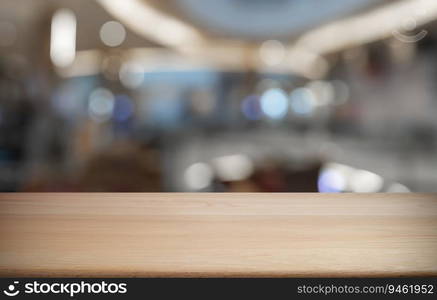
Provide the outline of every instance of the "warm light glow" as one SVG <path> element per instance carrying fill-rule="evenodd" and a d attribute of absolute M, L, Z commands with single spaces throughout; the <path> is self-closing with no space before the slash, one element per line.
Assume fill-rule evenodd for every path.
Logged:
<path fill-rule="evenodd" d="M 413 19 L 415 27 L 418 27 L 436 19 L 437 19 L 437 1 L 433 0 L 405 0 L 387 4 L 380 8 L 355 16 L 330 23 L 326 25 L 310 31 L 302 36 L 295 44 L 295 47 L 321 54 L 326 54 L 342 50 L 351 47 L 365 44 L 392 36 L 394 32 L 398 32 L 406 29 L 405 27 L 412 26 L 411 20 Z"/>
<path fill-rule="evenodd" d="M 214 166 L 217 174 L 220 179 L 226 181 L 236 181 L 243 180 L 249 177 L 254 171 L 254 167 L 252 162 L 249 157 L 243 154 L 237 154 L 215 158 L 213 161 Z"/>
<path fill-rule="evenodd" d="M 76 31 L 77 23 L 75 15 L 71 10 L 65 9 L 59 9 L 54 15 L 52 20 L 51 29 L 51 36 L 50 53 L 51 59 L 54 65 L 58 67 L 66 67 L 72 64 L 74 61 L 76 53 Z"/>
<path fill-rule="evenodd" d="M 98 2 L 108 10 L 112 14 L 116 16 L 126 24 L 133 30 L 140 34 L 144 34 L 155 41 L 165 46 L 182 48 L 187 46 L 191 46 L 200 42 L 201 38 L 195 29 L 184 23 L 160 12 L 149 5 L 145 5 L 144 1 L 136 0 L 98 0 Z"/>
<path fill-rule="evenodd" d="M 279 41 L 275 40 L 270 40 L 265 42 L 261 45 L 261 46 L 259 51 L 260 57 L 263 63 L 264 63 L 268 66 L 275 66 L 279 65 L 284 62 L 286 55 L 287 54 L 286 49 L 283 44 Z"/>
<path fill-rule="evenodd" d="M 392 36 L 394 32 L 414 27 L 419 27 L 437 18 L 437 0 L 413 0 L 393 1 L 387 4 L 360 14 L 335 21 L 308 31 L 288 45 L 281 46 L 279 41 L 268 41 L 261 47 L 261 51 L 251 52 L 259 55 L 258 59 L 252 59 L 248 58 L 247 44 L 224 39 L 210 39 L 206 36 L 202 35 L 192 26 L 160 11 L 140 0 L 98 0 L 108 11 L 136 32 L 160 44 L 177 50 L 198 60 L 213 61 L 222 66 L 225 65 L 234 68 L 242 68 L 253 67 L 263 70 L 274 67 L 276 72 L 291 72 L 312 79 L 319 79 L 324 77 L 329 69 L 329 63 L 325 56 L 334 52 L 361 45 Z"/>

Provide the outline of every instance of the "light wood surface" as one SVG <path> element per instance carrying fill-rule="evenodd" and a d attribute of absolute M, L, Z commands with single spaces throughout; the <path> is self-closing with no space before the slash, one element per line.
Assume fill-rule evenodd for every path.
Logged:
<path fill-rule="evenodd" d="M 317 276 L 408 276 L 437 275 L 437 195 L 413 194 L 337 195 L 305 194 L 0 194 L 0 276 L 142 276 Z"/>

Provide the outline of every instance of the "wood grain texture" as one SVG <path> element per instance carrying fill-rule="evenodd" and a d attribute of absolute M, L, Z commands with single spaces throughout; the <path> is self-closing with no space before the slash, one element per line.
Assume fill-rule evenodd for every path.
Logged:
<path fill-rule="evenodd" d="M 0 194 L 0 276 L 78 276 L 82 277 L 113 276 L 127 277 L 192 276 L 312 276 L 437 276 L 437 195 L 415 194 L 349 194 L 337 195 L 305 194 Z"/>

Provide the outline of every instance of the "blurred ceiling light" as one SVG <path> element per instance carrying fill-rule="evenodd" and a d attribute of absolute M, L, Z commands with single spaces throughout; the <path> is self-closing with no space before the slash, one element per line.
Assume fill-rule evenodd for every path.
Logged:
<path fill-rule="evenodd" d="M 75 58 L 73 63 L 66 68 L 62 68 L 58 72 L 60 76 L 68 78 L 74 77 L 91 76 L 100 73 L 101 69 L 102 53 L 97 50 L 83 50 L 81 51 L 77 51 Z"/>
<path fill-rule="evenodd" d="M 115 99 L 113 94 L 108 90 L 104 88 L 98 88 L 92 92 L 89 98 L 89 106 L 88 108 L 90 117 L 94 120 L 98 122 L 104 122 L 108 120 L 112 116 L 115 104 Z"/>
<path fill-rule="evenodd" d="M 105 9 L 131 29 L 139 34 L 164 46 L 175 49 L 197 61 L 214 62 L 216 66 L 239 69 L 246 68 L 253 63 L 256 68 L 274 67 L 279 72 L 292 72 L 302 76 L 314 79 L 323 77 L 329 67 L 328 61 L 316 53 L 292 47 L 292 51 L 280 42 L 275 40 L 265 42 L 258 51 L 259 59 L 248 58 L 248 44 L 240 41 L 228 40 L 212 40 L 202 34 L 194 27 L 169 15 L 163 13 L 146 2 L 139 0 L 97 0 Z"/>
<path fill-rule="evenodd" d="M 276 120 L 284 118 L 286 116 L 288 109 L 288 98 L 286 94 L 282 89 L 278 88 L 273 88 L 264 92 L 260 100 L 262 112 L 268 117 L 272 119 L 276 119 Z"/>
<path fill-rule="evenodd" d="M 161 12 L 140 0 L 97 0 L 106 10 L 129 26 L 133 30 L 139 34 L 143 34 L 155 41 L 165 46 L 183 48 L 199 43 L 202 39 L 196 29 L 176 19 Z"/>
<path fill-rule="evenodd" d="M 124 27 L 121 23 L 114 21 L 109 21 L 102 25 L 101 29 L 100 30 L 100 37 L 103 43 L 107 46 L 111 47 L 115 47 L 119 46 L 125 41 L 126 35 L 126 31 Z"/>
<path fill-rule="evenodd" d="M 61 9 L 56 11 L 52 19 L 51 28 L 51 32 L 50 55 L 52 61 L 55 66 L 62 68 L 71 65 L 74 61 L 76 54 L 76 33 L 77 21 L 74 12 L 68 9 Z"/>
<path fill-rule="evenodd" d="M 278 41 L 269 41 L 262 47 L 259 54 L 265 59 L 259 59 L 249 63 L 261 69 L 272 64 L 280 71 L 290 72 L 312 79 L 322 78 L 329 69 L 329 63 L 324 56 L 337 51 L 389 37 L 395 32 L 416 26 L 421 26 L 437 18 L 437 0 L 400 0 L 398 1 L 390 1 L 386 4 L 358 15 L 328 23 L 307 32 L 292 43 L 289 47 L 283 46 L 285 50 L 281 47 Z M 192 26 L 162 12 L 146 2 L 141 0 L 98 0 L 108 11 L 136 32 L 164 46 L 176 49 L 192 58 L 215 62 L 219 65 L 232 66 L 236 68 L 248 68 L 247 52 L 248 48 L 247 43 L 237 43 L 224 39 L 212 40 L 202 34 Z M 285 54 L 285 63 L 280 63 L 281 57 Z M 415 22 L 411 22 L 412 17 Z"/>
<path fill-rule="evenodd" d="M 143 66 L 140 64 L 132 62 L 128 62 L 123 64 L 120 70 L 119 75 L 120 80 L 125 87 L 133 89 L 139 88 L 143 83 L 144 79 L 144 74 L 145 70 Z"/>
<path fill-rule="evenodd" d="M 186 169 L 184 176 L 185 182 L 187 186 L 190 190 L 201 190 L 207 188 L 211 183 L 213 179 L 214 174 L 211 168 L 208 164 L 199 162 L 192 165 Z"/>
<path fill-rule="evenodd" d="M 13 23 L 5 21 L 1 21 L 0 24 L 0 47 L 5 47 L 12 46 L 15 42 L 17 38 L 17 31 L 16 27 Z"/>
<path fill-rule="evenodd" d="M 265 41 L 261 46 L 259 52 L 260 57 L 262 62 L 268 66 L 275 66 L 279 65 L 284 62 L 286 55 L 286 49 L 284 45 L 279 41 L 275 40 L 268 40 L 270 41 Z"/>
<path fill-rule="evenodd" d="M 383 180 L 381 176 L 365 170 L 357 170 L 351 174 L 349 185 L 350 183 L 350 188 L 353 192 L 362 193 L 371 193 L 378 192 L 382 189 L 383 185 Z"/>
<path fill-rule="evenodd" d="M 437 19 L 437 1 L 433 0 L 401 0 L 382 6 L 382 7 L 360 15 L 333 22 L 326 25 L 310 31 L 299 38 L 295 43 L 295 47 L 309 50 L 323 55 L 355 46 L 386 38 L 400 31 L 405 30 L 405 24 L 406 20 L 414 19 L 416 27 L 420 26 Z"/>
<path fill-rule="evenodd" d="M 316 52 L 300 47 L 296 46 L 292 46 L 287 49 L 289 54 L 287 63 L 291 71 L 302 76 L 306 77 L 310 79 L 316 79 L 324 77 L 328 71 L 330 66 L 329 62 L 323 56 Z"/>
<path fill-rule="evenodd" d="M 213 164 L 216 170 L 216 172 L 219 178 L 224 181 L 236 181 L 243 180 L 249 177 L 253 173 L 254 167 L 252 162 L 248 156 L 241 154 L 235 154 L 237 155 L 232 155 L 220 157 L 213 160 Z"/>

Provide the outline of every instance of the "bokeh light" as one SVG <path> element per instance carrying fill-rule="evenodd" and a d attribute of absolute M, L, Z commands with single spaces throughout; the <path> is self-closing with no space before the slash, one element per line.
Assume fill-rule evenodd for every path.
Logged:
<path fill-rule="evenodd" d="M 259 51 L 260 55 L 260 57 L 263 63 L 268 66 L 275 66 L 279 65 L 284 62 L 284 61 L 286 57 L 286 49 L 284 45 L 280 41 L 276 40 L 269 40 L 264 42 L 261 46 Z"/>
<path fill-rule="evenodd" d="M 141 64 L 132 62 L 127 62 L 129 63 L 124 63 L 121 67 L 119 74 L 119 77 L 121 82 L 125 87 L 133 89 L 139 88 L 143 83 L 144 79 L 144 72 L 145 72 L 144 68 Z"/>
<path fill-rule="evenodd" d="M 298 115 L 303 116 L 307 116 L 311 115 L 314 111 L 316 104 L 316 99 L 314 93 L 310 89 L 306 88 L 297 88 L 291 93 L 290 98 L 290 105 L 293 112 Z"/>
<path fill-rule="evenodd" d="M 261 104 L 261 108 L 265 115 L 271 119 L 278 120 L 283 118 L 286 116 L 288 109 L 288 98 L 285 92 L 282 89 L 276 88 L 265 91 L 260 100 Z"/>
<path fill-rule="evenodd" d="M 235 181 L 242 180 L 248 178 L 252 174 L 254 170 L 254 166 L 252 162 L 249 157 L 243 154 L 237 154 L 215 158 L 213 161 L 213 165 L 219 178 L 224 181 Z"/>
<path fill-rule="evenodd" d="M 58 67 L 66 67 L 72 64 L 75 58 L 76 54 L 76 38 L 77 22 L 76 17 L 73 11 L 68 9 L 61 9 L 56 11 L 52 19 L 51 31 L 50 50 L 50 56 L 54 65 Z"/>
<path fill-rule="evenodd" d="M 350 179 L 350 187 L 351 191 L 359 193 L 373 193 L 377 192 L 381 190 L 383 186 L 383 181 L 382 177 L 374 173 L 364 170 L 356 170 L 352 175 Z"/>
<path fill-rule="evenodd" d="M 321 173 L 318 180 L 318 189 L 320 193 L 339 193 L 345 191 L 347 184 L 346 179 L 343 174 L 339 170 L 333 169 L 329 169 L 321 172 Z"/>
<path fill-rule="evenodd" d="M 208 187 L 211 183 L 213 179 L 213 170 L 208 164 L 199 162 L 188 167 L 185 172 L 184 177 L 186 184 L 188 188 L 195 191 L 204 189 Z"/>
<path fill-rule="evenodd" d="M 111 91 L 104 88 L 98 88 L 92 92 L 89 98 L 89 104 L 88 108 L 90 117 L 94 120 L 98 122 L 103 122 L 109 120 L 113 113 L 114 106 L 115 104 L 115 100 L 114 96 Z"/>
<path fill-rule="evenodd" d="M 100 37 L 103 43 L 107 46 L 111 47 L 115 47 L 119 46 L 125 41 L 126 35 L 126 31 L 124 27 L 121 23 L 114 21 L 110 21 L 103 24 L 103 25 L 100 30 Z"/>

